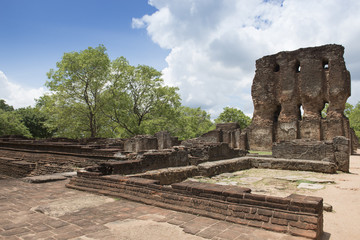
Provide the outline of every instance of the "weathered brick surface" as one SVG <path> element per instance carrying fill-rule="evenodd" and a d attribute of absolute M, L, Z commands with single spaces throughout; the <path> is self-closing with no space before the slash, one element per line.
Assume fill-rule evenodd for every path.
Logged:
<path fill-rule="evenodd" d="M 336 136 L 330 141 L 318 141 L 306 139 L 297 139 L 285 142 L 275 143 L 272 148 L 272 154 L 274 158 L 296 159 L 313 160 L 330 162 L 335 164 L 337 169 L 344 172 L 349 172 L 349 164 L 350 156 L 351 152 L 349 139 L 345 137 L 341 136 Z"/>
<path fill-rule="evenodd" d="M 172 184 L 172 188 L 166 187 L 159 187 L 157 180 L 117 176 L 93 176 L 90 178 L 85 175 L 73 178 L 67 186 L 73 188 L 108 195 L 123 197 L 131 200 L 138 201 L 157 206 L 219 219 L 254 227 L 262 228 L 273 231 L 284 232 L 294 235 L 317 239 L 322 232 L 322 210 L 322 198 L 306 196 L 294 194 L 286 198 L 281 198 L 249 193 L 251 189 L 195 182 L 184 182 Z"/>
<path fill-rule="evenodd" d="M 273 142 L 289 141 L 295 139 L 330 140 L 337 136 L 344 136 L 349 138 L 349 126 L 343 114 L 346 101 L 350 94 L 350 74 L 346 68 L 344 58 L 344 47 L 340 45 L 330 44 L 317 47 L 304 48 L 293 51 L 281 52 L 261 58 L 256 61 L 256 70 L 251 90 L 254 106 L 253 117 L 248 136 L 250 150 L 271 150 Z M 321 111 L 327 101 L 329 105 L 326 120 L 321 120 Z M 300 105 L 303 109 L 303 116 L 301 116 Z"/>

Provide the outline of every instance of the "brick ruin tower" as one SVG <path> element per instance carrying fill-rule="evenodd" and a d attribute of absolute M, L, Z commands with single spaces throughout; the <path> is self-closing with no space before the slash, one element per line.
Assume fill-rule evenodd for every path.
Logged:
<path fill-rule="evenodd" d="M 344 115 L 345 104 L 350 94 L 350 73 L 346 68 L 343 56 L 344 52 L 344 46 L 332 44 L 318 47 L 304 48 L 293 51 L 281 52 L 261 58 L 256 61 L 256 71 L 251 91 L 253 100 L 254 108 L 253 120 L 248 133 L 249 148 L 253 150 L 271 150 L 273 142 L 289 141 L 295 139 L 331 140 L 336 136 L 344 136 L 349 138 L 349 121 Z M 321 118 L 321 112 L 324 108 L 325 103 L 329 103 L 326 119 Z M 301 116 L 301 105 L 303 109 L 303 116 Z"/>

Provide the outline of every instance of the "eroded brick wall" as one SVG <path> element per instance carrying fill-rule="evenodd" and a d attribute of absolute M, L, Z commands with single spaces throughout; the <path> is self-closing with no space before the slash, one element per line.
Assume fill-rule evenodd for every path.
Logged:
<path fill-rule="evenodd" d="M 271 150 L 273 142 L 287 141 L 295 139 L 331 140 L 336 136 L 344 136 L 349 138 L 349 125 L 348 120 L 343 114 L 346 101 L 350 95 L 350 74 L 346 68 L 343 56 L 344 52 L 344 46 L 332 44 L 318 47 L 299 49 L 295 51 L 283 52 L 261 58 L 256 61 L 256 71 L 252 87 L 252 95 L 254 106 L 253 118 L 249 133 L 249 147 L 253 150 Z M 324 107 L 325 103 L 329 103 L 326 119 L 321 119 L 321 112 Z M 303 117 L 300 111 L 301 105 L 303 109 Z"/>
<path fill-rule="evenodd" d="M 171 209 L 210 217 L 259 228 L 301 236 L 313 239 L 319 239 L 323 231 L 323 199 L 321 198 L 293 194 L 285 198 L 255 194 L 251 194 L 251 189 L 234 186 L 226 186 L 194 182 L 185 182 L 173 184 L 169 186 L 158 185 L 156 180 L 137 178 L 129 178 L 117 175 L 103 176 L 99 173 L 82 172 L 78 172 L 78 177 L 71 180 L 67 187 L 107 195 L 121 197 L 157 206 Z"/>

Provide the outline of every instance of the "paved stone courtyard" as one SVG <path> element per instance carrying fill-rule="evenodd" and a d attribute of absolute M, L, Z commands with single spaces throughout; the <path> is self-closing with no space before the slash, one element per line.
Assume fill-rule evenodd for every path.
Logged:
<path fill-rule="evenodd" d="M 66 181 L 53 182 L 40 184 L 30 184 L 17 179 L 0 178 L 0 239 L 77 239 L 81 240 L 98 239 L 120 239 L 124 240 L 147 239 L 211 239 L 218 240 L 273 239 L 288 240 L 300 238 L 255 228 L 248 227 L 204 217 L 168 210 L 121 199 L 116 199 L 105 197 L 99 197 L 101 202 L 97 201 L 94 207 L 86 203 L 86 199 L 98 197 L 92 194 L 65 188 Z M 40 206 L 56 206 L 60 202 L 70 203 L 68 207 L 62 206 L 62 212 L 52 212 L 42 211 Z M 84 206 L 76 206 L 78 199 L 84 199 Z"/>

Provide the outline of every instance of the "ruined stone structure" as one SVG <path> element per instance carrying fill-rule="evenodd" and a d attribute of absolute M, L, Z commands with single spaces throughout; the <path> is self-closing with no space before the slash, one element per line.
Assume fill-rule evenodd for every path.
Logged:
<path fill-rule="evenodd" d="M 336 136 L 344 136 L 350 139 L 348 119 L 343 114 L 346 101 L 350 95 L 350 74 L 346 68 L 343 56 L 345 47 L 333 44 L 316 47 L 300 49 L 295 51 L 283 52 L 261 58 L 256 61 L 256 71 L 252 87 L 252 94 L 254 105 L 254 111 L 252 124 L 249 130 L 249 147 L 253 150 L 271 150 L 273 142 L 289 141 L 295 139 L 331 140 Z M 321 119 L 321 112 L 324 107 L 325 103 L 329 103 L 326 119 Z M 303 110 L 303 116 L 301 116 L 301 106 Z"/>
<path fill-rule="evenodd" d="M 245 132 L 242 134 L 239 123 L 220 123 L 216 125 L 216 129 L 206 133 L 201 136 L 197 138 L 186 140 L 181 143 L 182 145 L 189 146 L 196 144 L 200 145 L 204 143 L 224 143 L 228 144 L 230 148 L 245 150 L 247 149 L 246 137 Z"/>
<path fill-rule="evenodd" d="M 149 150 L 158 150 L 169 149 L 173 147 L 174 146 L 180 145 L 180 142 L 177 137 L 172 137 L 169 132 L 164 131 L 156 133 L 154 136 L 148 135 L 138 135 L 134 137 L 127 139 L 124 144 L 124 151 L 127 152 L 143 152 Z"/>
<path fill-rule="evenodd" d="M 217 124 L 216 129 L 197 138 L 180 142 L 166 132 L 158 132 L 154 136 L 146 135 L 138 136 L 128 139 L 97 139 L 76 141 L 67 139 L 39 140 L 20 138 L 0 138 L 0 173 L 16 177 L 20 177 L 70 171 L 82 167 L 66 186 L 71 188 L 128 199 L 171 209 L 210 217 L 236 223 L 313 239 L 320 239 L 323 229 L 323 198 L 292 194 L 286 197 L 277 197 L 250 193 L 251 189 L 238 186 L 226 186 L 188 181 L 188 178 L 198 176 L 213 176 L 223 173 L 258 168 L 311 171 L 327 173 L 334 173 L 338 170 L 349 172 L 349 153 L 356 151 L 358 140 L 350 129 L 348 120 L 343 114 L 346 101 L 350 94 L 350 74 L 346 69 L 343 57 L 344 47 L 337 45 L 327 45 L 319 47 L 301 49 L 263 57 L 256 62 L 256 72 L 252 88 L 252 95 L 255 109 L 252 124 L 248 129 L 242 131 L 237 123 Z M 272 150 L 273 156 L 246 155 L 248 150 Z M 324 107 L 325 103 L 329 103 L 326 119 L 321 118 L 321 111 Z M 305 113 L 301 117 L 301 106 Z"/>
<path fill-rule="evenodd" d="M 182 146 L 170 146 L 174 143 L 169 134 L 163 132 L 150 136 L 138 136 L 128 140 L 104 139 L 98 139 L 94 141 L 74 141 L 67 139 L 43 140 L 0 138 L 0 173 L 16 177 L 35 175 L 74 170 L 74 168 L 83 167 L 83 170 L 79 170 L 77 176 L 72 178 L 67 187 L 102 194 L 125 198 L 170 209 L 211 217 L 249 226 L 301 236 L 319 240 L 323 230 L 322 198 L 299 195 L 293 195 L 283 198 L 265 195 L 251 194 L 251 189 L 235 186 L 221 186 L 214 184 L 208 184 L 183 181 L 190 177 L 201 176 L 213 176 L 221 173 L 238 171 L 253 168 L 268 168 L 294 170 L 316 171 L 328 173 L 335 173 L 336 169 L 335 163 L 326 161 L 292 160 L 277 158 L 245 156 L 246 152 L 234 147 L 238 147 L 242 133 L 236 124 L 221 124 L 213 131 L 191 141 L 185 141 Z"/>

